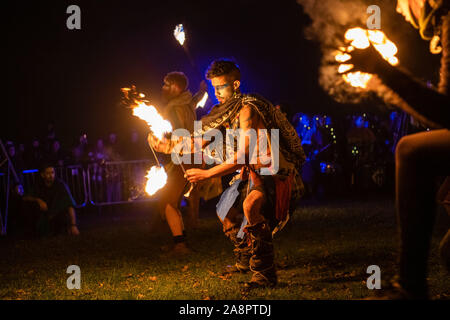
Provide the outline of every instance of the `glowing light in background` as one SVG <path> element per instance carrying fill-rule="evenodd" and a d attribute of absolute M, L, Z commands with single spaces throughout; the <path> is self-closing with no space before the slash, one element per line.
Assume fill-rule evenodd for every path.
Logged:
<path fill-rule="evenodd" d="M 185 39 L 185 34 L 183 25 L 182 24 L 178 24 L 175 28 L 174 33 L 174 35 L 177 40 L 180 43 L 181 47 L 184 43 L 186 38 Z"/>

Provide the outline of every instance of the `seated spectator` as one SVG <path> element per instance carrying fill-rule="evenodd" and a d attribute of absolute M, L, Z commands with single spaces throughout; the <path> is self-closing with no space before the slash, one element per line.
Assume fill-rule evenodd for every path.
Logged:
<path fill-rule="evenodd" d="M 40 214 L 36 225 L 37 231 L 40 236 L 51 235 L 63 233 L 67 233 L 71 235 L 78 235 L 79 231 L 76 224 L 76 216 L 74 208 L 75 204 L 70 192 L 65 183 L 55 177 L 55 170 L 53 166 L 46 164 L 41 167 L 40 172 L 41 179 L 38 179 L 34 188 L 29 194 L 23 197 L 23 201 L 31 201 L 37 203 L 40 210 Z"/>

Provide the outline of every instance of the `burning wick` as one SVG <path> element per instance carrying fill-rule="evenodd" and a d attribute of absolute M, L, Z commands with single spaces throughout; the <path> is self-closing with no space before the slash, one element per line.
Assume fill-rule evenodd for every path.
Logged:
<path fill-rule="evenodd" d="M 185 41 L 185 35 L 184 28 L 182 24 L 178 24 L 175 28 L 174 33 L 174 35 L 176 39 L 180 44 L 182 47 Z"/>
<path fill-rule="evenodd" d="M 208 98 L 208 94 L 209 93 L 205 92 L 201 100 L 197 103 L 196 108 L 202 107 L 203 108 Z"/>
<path fill-rule="evenodd" d="M 341 73 L 345 72 L 353 68 L 353 64 L 345 64 L 345 62 L 351 59 L 351 55 L 347 53 L 354 50 L 354 48 L 363 49 L 368 48 L 371 43 L 374 47 L 382 56 L 386 60 L 392 65 L 397 65 L 399 61 L 395 55 L 398 51 L 397 48 L 393 42 L 389 40 L 383 32 L 379 30 L 366 30 L 359 27 L 348 29 L 345 34 L 345 39 L 351 42 L 349 48 L 341 47 L 335 56 L 335 61 L 343 63 L 338 68 L 338 72 Z M 361 72 L 352 72 L 342 75 L 343 79 L 348 83 L 355 87 L 366 88 L 369 81 L 372 77 L 372 74 Z"/>
<path fill-rule="evenodd" d="M 163 188 L 167 181 L 167 175 L 163 167 L 157 166 L 153 166 L 148 172 L 146 176 L 147 180 L 145 190 L 150 196 L 154 195 L 159 189 Z"/>
<path fill-rule="evenodd" d="M 133 108 L 133 115 L 147 122 L 152 133 L 160 140 L 161 140 L 164 134 L 172 131 L 172 127 L 169 121 L 163 119 L 161 115 L 157 111 L 155 107 L 150 105 L 146 105 L 145 102 L 140 102 L 137 106 Z M 146 176 L 147 180 L 145 190 L 150 196 L 154 195 L 159 189 L 163 188 L 167 181 L 167 175 L 164 169 L 160 164 L 155 152 L 151 146 L 151 148 L 158 165 L 151 168 L 148 172 Z M 139 97 L 143 97 L 142 93 Z"/>

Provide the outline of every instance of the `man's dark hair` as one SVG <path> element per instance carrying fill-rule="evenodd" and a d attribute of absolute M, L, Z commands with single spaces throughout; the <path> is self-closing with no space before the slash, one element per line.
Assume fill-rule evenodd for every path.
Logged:
<path fill-rule="evenodd" d="M 55 166 L 50 162 L 44 161 L 39 164 L 39 173 L 43 173 L 47 168 L 55 168 Z"/>
<path fill-rule="evenodd" d="M 208 68 L 205 75 L 208 80 L 210 80 L 215 77 L 226 75 L 230 76 L 234 82 L 234 80 L 240 80 L 240 70 L 237 64 L 234 62 L 230 60 L 220 59 L 222 60 L 216 60 L 211 63 Z"/>
<path fill-rule="evenodd" d="M 165 80 L 171 83 L 175 83 L 182 91 L 185 91 L 187 89 L 189 82 L 187 77 L 183 72 L 179 72 L 175 71 L 176 72 L 172 72 L 168 73 L 165 77 Z"/>

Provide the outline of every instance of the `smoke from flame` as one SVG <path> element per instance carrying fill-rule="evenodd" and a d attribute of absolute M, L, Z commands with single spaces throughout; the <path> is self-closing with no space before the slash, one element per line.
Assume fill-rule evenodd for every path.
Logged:
<path fill-rule="evenodd" d="M 406 103 L 396 94 L 382 83 L 377 76 L 355 72 L 346 74 L 352 81 L 359 81 L 359 86 L 353 87 L 347 83 L 350 79 L 345 79 L 341 73 L 346 67 L 348 71 L 353 66 L 345 66 L 345 62 L 350 59 L 353 46 L 346 43 L 344 35 L 351 28 L 358 26 L 366 27 L 367 16 L 367 8 L 374 1 L 366 0 L 296 0 L 311 19 L 311 23 L 305 30 L 305 38 L 320 44 L 322 56 L 321 63 L 319 67 L 319 85 L 336 101 L 342 103 L 360 103 L 367 100 L 372 100 L 375 95 L 381 98 L 388 105 L 392 104 L 397 105 Z M 384 29 L 398 29 L 394 23 L 397 19 L 401 19 L 395 11 L 395 2 L 387 1 L 380 1 L 376 3 L 382 10 L 382 25 Z M 380 34 L 376 32 L 371 36 L 374 42 L 380 42 Z M 336 60 L 344 65 L 338 70 L 336 66 Z M 361 88 L 365 82 L 368 88 Z M 342 53 L 337 55 L 337 47 Z M 354 42 L 355 46 L 360 44 Z M 370 82 L 366 79 L 370 77 Z"/>

